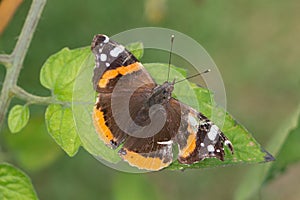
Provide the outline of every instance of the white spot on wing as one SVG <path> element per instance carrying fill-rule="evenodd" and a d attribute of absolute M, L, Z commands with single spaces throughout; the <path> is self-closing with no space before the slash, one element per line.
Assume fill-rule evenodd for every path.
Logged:
<path fill-rule="evenodd" d="M 96 98 L 96 104 L 99 104 L 100 102 L 100 98 Z"/>
<path fill-rule="evenodd" d="M 158 141 L 157 144 L 169 145 L 173 143 L 173 141 L 171 140 L 167 141 Z"/>
<path fill-rule="evenodd" d="M 207 149 L 209 152 L 214 152 L 215 150 L 213 145 L 209 145 L 208 144 Z"/>
<path fill-rule="evenodd" d="M 216 125 L 212 125 L 210 129 L 210 130 L 207 135 L 210 140 L 213 141 L 215 140 L 218 133 L 219 129 Z"/>
<path fill-rule="evenodd" d="M 105 54 L 100 54 L 100 60 L 102 61 L 106 61 L 107 59 L 107 55 Z"/>
<path fill-rule="evenodd" d="M 189 113 L 187 118 L 188 122 L 189 129 L 188 130 L 189 132 L 193 132 L 195 135 L 198 131 L 199 123 L 198 118 L 196 118 L 196 116 L 190 113 Z"/>
<path fill-rule="evenodd" d="M 200 146 L 203 147 L 205 146 L 204 143 L 200 143 Z"/>
<path fill-rule="evenodd" d="M 120 45 L 118 46 L 117 46 L 113 49 L 110 51 L 110 55 L 113 57 L 117 57 L 118 55 L 124 51 L 125 47 L 121 45 Z"/>
<path fill-rule="evenodd" d="M 224 144 L 227 145 L 231 144 L 232 143 L 228 140 L 225 140 Z"/>
<path fill-rule="evenodd" d="M 105 35 L 103 35 L 105 38 L 106 39 L 102 42 L 104 43 L 108 43 L 109 41 L 109 37 Z"/>
<path fill-rule="evenodd" d="M 111 65 L 107 62 L 105 63 L 106 67 L 109 67 Z"/>

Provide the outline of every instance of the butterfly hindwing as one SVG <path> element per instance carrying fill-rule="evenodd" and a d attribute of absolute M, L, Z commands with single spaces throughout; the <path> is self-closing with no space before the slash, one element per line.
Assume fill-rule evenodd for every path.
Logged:
<path fill-rule="evenodd" d="M 217 125 L 212 122 L 205 116 L 201 113 L 190 107 L 181 103 L 182 116 L 181 125 L 178 133 L 176 136 L 176 140 L 179 146 L 179 152 L 178 159 L 180 163 L 187 164 L 192 164 L 208 158 L 214 157 L 220 160 L 224 161 L 224 145 L 229 147 L 233 154 L 233 148 L 231 143 L 227 137 L 223 133 Z"/>
<path fill-rule="evenodd" d="M 159 170 L 168 166 L 172 163 L 173 159 L 173 155 L 174 139 L 178 131 L 180 124 L 180 118 L 178 117 L 180 114 L 180 109 L 179 102 L 173 100 L 173 102 L 164 106 L 164 110 L 166 115 L 166 121 L 164 124 L 163 128 L 152 136 L 144 138 L 140 138 L 131 136 L 127 138 L 122 148 L 119 153 L 121 157 L 131 165 L 139 168 L 140 169 L 145 169 L 155 171 Z M 143 133 L 147 136 L 147 131 Z"/>

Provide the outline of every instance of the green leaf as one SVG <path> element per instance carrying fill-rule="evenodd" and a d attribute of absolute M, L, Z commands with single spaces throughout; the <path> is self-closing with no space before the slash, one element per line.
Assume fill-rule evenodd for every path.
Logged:
<path fill-rule="evenodd" d="M 65 48 L 48 58 L 48 59 L 43 66 L 40 73 L 40 81 L 43 86 L 51 90 L 53 95 L 58 99 L 56 100 L 70 102 L 72 101 L 73 85 L 76 78 L 79 70 L 91 53 L 90 47 L 81 48 L 72 50 Z"/>
<path fill-rule="evenodd" d="M 73 117 L 71 108 L 67 107 L 64 107 L 60 105 L 53 104 L 49 106 L 48 107 L 45 114 L 46 122 L 46 123 L 48 131 L 53 138 L 69 156 L 74 156 L 77 152 L 80 146 L 80 140 L 77 134 L 77 133 Z"/>
<path fill-rule="evenodd" d="M 245 175 L 243 180 L 238 188 L 235 193 L 235 199 L 239 200 L 240 199 L 247 199 L 252 198 L 256 195 L 259 196 L 259 191 L 269 178 L 273 176 L 275 172 L 279 169 L 281 165 L 276 163 L 277 161 L 260 166 L 256 166 L 250 169 Z M 290 118 L 286 120 L 283 127 L 272 137 L 272 139 L 268 145 L 268 149 L 275 155 L 277 155 L 282 147 L 285 146 L 284 144 L 290 133 L 294 135 L 294 131 L 297 130 L 298 118 L 300 114 L 300 107 Z M 271 170 L 272 165 L 279 165 L 278 168 L 273 168 L 274 171 Z M 279 159 L 281 157 L 279 153 Z"/>
<path fill-rule="evenodd" d="M 30 121 L 28 125 L 22 130 L 22 134 L 3 134 L 4 138 L 4 142 L 8 151 L 12 154 L 14 158 L 20 166 L 28 171 L 36 171 L 44 168 L 48 166 L 58 159 L 62 152 L 58 145 L 52 140 L 49 135 L 45 132 L 46 128 L 46 124 L 44 123 L 44 119 L 39 116 L 32 116 Z"/>
<path fill-rule="evenodd" d="M 133 42 L 135 43 L 131 43 L 127 45 L 126 44 L 126 49 L 129 50 L 139 61 L 142 58 L 144 51 L 143 43 L 139 42 Z"/>
<path fill-rule="evenodd" d="M 35 192 L 31 182 L 27 175 L 23 173 L 23 172 L 9 164 L 3 163 L 1 164 L 0 165 L 0 199 L 3 200 L 17 199 L 28 200 L 33 200 L 38 199 Z"/>
<path fill-rule="evenodd" d="M 78 150 L 80 142 L 74 122 L 71 107 L 74 85 L 76 79 L 79 71 L 91 54 L 90 47 L 81 48 L 72 50 L 66 48 L 62 49 L 61 51 L 53 55 L 46 61 L 41 70 L 40 77 L 41 84 L 45 87 L 51 90 L 52 94 L 56 99 L 60 103 L 64 102 L 64 107 L 58 104 L 54 104 L 50 105 L 47 109 L 46 116 L 46 120 L 48 131 L 55 140 L 65 151 L 70 156 L 74 156 Z"/>
<path fill-rule="evenodd" d="M 29 109 L 27 105 L 24 106 L 20 105 L 16 105 L 10 110 L 8 118 L 8 126 L 10 130 L 12 133 L 16 133 L 20 131 L 21 129 L 25 127 L 28 122 L 30 114 L 30 113 Z"/>

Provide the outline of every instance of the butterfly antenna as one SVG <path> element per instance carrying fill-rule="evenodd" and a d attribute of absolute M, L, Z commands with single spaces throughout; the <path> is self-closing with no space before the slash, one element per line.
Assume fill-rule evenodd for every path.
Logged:
<path fill-rule="evenodd" d="M 171 44 L 169 57 L 168 70 L 167 83 L 169 80 L 170 74 L 170 70 L 171 60 L 172 52 L 174 40 L 174 37 L 176 36 L 172 35 L 171 36 Z"/>
<path fill-rule="evenodd" d="M 212 70 L 208 69 L 204 71 L 199 73 L 186 78 L 178 81 L 174 83 L 176 84 L 189 79 L 199 76 L 199 75 L 207 73 L 211 71 Z"/>

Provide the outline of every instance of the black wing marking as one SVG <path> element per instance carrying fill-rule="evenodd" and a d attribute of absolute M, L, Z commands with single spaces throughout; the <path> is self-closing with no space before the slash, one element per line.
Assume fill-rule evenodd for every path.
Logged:
<path fill-rule="evenodd" d="M 217 126 L 206 117 L 202 114 L 198 112 L 194 109 L 181 103 L 182 115 L 182 121 L 180 129 L 178 135 L 176 135 L 176 141 L 179 146 L 179 153 L 178 158 L 179 162 L 186 164 L 191 164 L 202 160 L 208 158 L 214 157 L 219 159 L 223 161 L 225 153 L 224 152 L 224 146 L 228 146 L 233 154 L 233 147 L 230 141 Z"/>

